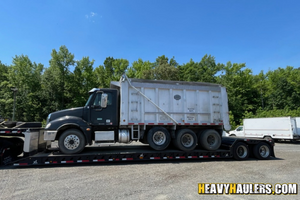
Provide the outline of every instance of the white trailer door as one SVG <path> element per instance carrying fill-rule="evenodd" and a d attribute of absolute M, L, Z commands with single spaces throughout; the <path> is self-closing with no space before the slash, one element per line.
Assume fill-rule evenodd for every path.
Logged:
<path fill-rule="evenodd" d="M 300 138 L 300 117 L 295 117 L 297 118 L 293 118 L 293 122 L 294 121 L 292 125 L 293 125 L 293 132 L 295 139 Z"/>

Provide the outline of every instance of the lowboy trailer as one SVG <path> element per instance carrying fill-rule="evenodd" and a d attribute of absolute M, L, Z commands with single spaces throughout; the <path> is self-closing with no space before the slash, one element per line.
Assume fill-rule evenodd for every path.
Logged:
<path fill-rule="evenodd" d="M 117 146 L 87 147 L 84 151 L 79 154 L 64 154 L 57 148 L 51 148 L 51 145 L 43 139 L 43 135 L 44 129 L 35 127 L 26 129 L 18 128 L 0 129 L 0 161 L 1 161 L 0 165 L 12 165 L 18 167 L 48 165 L 55 166 L 63 164 L 80 164 L 129 162 L 148 161 L 146 162 L 157 161 L 192 160 L 215 159 L 220 159 L 233 158 L 237 160 L 246 160 L 251 156 L 260 159 L 268 159 L 271 157 L 275 157 L 274 150 L 274 143 L 272 140 L 250 139 L 226 137 L 222 138 L 222 142 L 221 147 L 217 150 L 211 151 L 202 149 L 198 147 L 189 152 L 186 152 L 170 147 L 162 151 L 154 150 L 147 145 L 135 145 Z M 18 138 L 20 140 L 14 141 L 10 140 Z M 24 142 L 20 142 L 21 138 L 23 138 Z M 20 146 L 24 148 L 20 152 Z"/>

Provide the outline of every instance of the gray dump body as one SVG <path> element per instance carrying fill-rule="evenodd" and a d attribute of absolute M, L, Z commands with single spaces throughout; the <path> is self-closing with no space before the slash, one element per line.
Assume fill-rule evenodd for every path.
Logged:
<path fill-rule="evenodd" d="M 226 89 L 220 85 L 207 83 L 195 82 L 169 81 L 152 80 L 130 79 L 124 77 L 118 82 L 111 82 L 111 88 L 115 88 L 119 90 L 120 94 L 120 125 L 188 125 L 224 125 L 224 130 L 230 130 L 228 108 L 228 99 Z"/>

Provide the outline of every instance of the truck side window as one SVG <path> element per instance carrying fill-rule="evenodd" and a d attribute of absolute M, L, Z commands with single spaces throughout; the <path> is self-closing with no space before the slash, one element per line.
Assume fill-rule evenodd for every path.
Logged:
<path fill-rule="evenodd" d="M 98 93 L 95 98 L 93 105 L 98 105 L 96 106 L 101 105 L 101 97 L 102 93 Z M 113 105 L 112 104 L 112 94 L 111 93 L 107 93 L 108 95 L 107 106 Z"/>
<path fill-rule="evenodd" d="M 112 94 L 111 93 L 107 93 L 108 95 L 107 105 L 110 106 L 108 105 L 112 105 Z"/>
<path fill-rule="evenodd" d="M 93 105 L 100 106 L 101 104 L 101 97 L 102 93 L 98 93 L 95 98 Z"/>

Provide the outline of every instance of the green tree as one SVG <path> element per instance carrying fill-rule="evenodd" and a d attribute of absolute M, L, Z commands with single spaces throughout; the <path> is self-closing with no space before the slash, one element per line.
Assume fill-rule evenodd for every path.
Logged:
<path fill-rule="evenodd" d="M 95 73 L 97 77 L 97 84 L 101 87 L 105 88 L 110 87 L 110 82 L 113 81 L 118 81 L 123 73 L 125 73 L 129 65 L 129 61 L 125 59 L 115 59 L 111 57 L 107 57 L 104 62 L 104 66 L 102 65 L 101 65 L 95 69 Z"/>
<path fill-rule="evenodd" d="M 285 69 L 281 68 L 277 68 L 279 69 L 273 71 L 269 71 L 267 74 L 268 81 L 267 108 L 270 109 L 285 109 L 285 108 L 293 110 L 297 109 L 299 107 L 300 97 L 300 70 L 294 68 L 288 65 Z"/>
<path fill-rule="evenodd" d="M 70 53 L 66 46 L 61 46 L 58 52 L 54 49 L 52 50 L 51 57 L 52 57 L 50 61 L 49 60 L 50 68 L 54 68 L 52 69 L 55 70 L 59 71 L 59 75 L 55 77 L 57 82 L 59 83 L 59 88 L 58 86 L 57 91 L 60 101 L 60 109 L 62 109 L 66 107 L 65 102 L 65 98 L 67 92 L 69 92 L 65 90 L 66 85 L 69 80 L 68 78 L 69 78 L 71 72 L 69 71 L 69 67 L 74 65 L 75 63 L 74 58 L 74 54 Z"/>
<path fill-rule="evenodd" d="M 12 96 L 12 92 L 10 89 L 10 85 L 8 81 L 8 71 L 9 67 L 6 65 L 1 63 L 1 60 L 0 62 L 0 102 L 0 116 L 2 116 L 4 118 L 9 118 L 11 117 L 12 109 L 12 101 L 13 103 Z"/>
<path fill-rule="evenodd" d="M 68 105 L 66 106 L 69 107 L 79 107 L 84 105 L 88 97 L 88 91 L 93 88 L 97 87 L 96 78 L 93 67 L 94 61 L 94 60 L 90 61 L 89 57 L 83 57 L 81 60 L 76 62 L 76 66 L 73 73 L 71 75 L 70 82 L 68 82 L 67 87 L 70 92 L 69 93 L 70 96 L 67 98 L 72 99 Z"/>
<path fill-rule="evenodd" d="M 255 112 L 259 107 L 260 103 L 259 98 L 260 100 L 260 95 L 255 85 L 255 80 L 251 70 L 247 68 L 243 69 L 246 65 L 244 63 L 240 64 L 228 62 L 224 68 L 222 74 L 218 77 L 217 81 L 221 84 L 227 88 L 229 109 L 233 115 L 235 124 L 241 124 L 245 112 Z"/>
<path fill-rule="evenodd" d="M 215 59 L 213 56 L 209 55 L 205 55 L 201 60 L 200 62 L 194 62 L 191 58 L 190 62 L 183 65 L 179 67 L 180 71 L 180 80 L 186 81 L 201 82 L 205 82 L 216 83 L 216 76 L 218 72 L 219 72 L 223 69 L 224 65 L 218 63 L 218 64 L 215 63 Z"/>
<path fill-rule="evenodd" d="M 138 59 L 138 61 L 134 61 L 132 64 L 132 66 L 128 69 L 127 74 L 127 76 L 131 78 L 146 79 L 151 79 L 154 77 L 151 77 L 151 71 L 153 67 L 153 63 L 152 63 L 149 61 L 143 61 L 142 59 Z"/>
<path fill-rule="evenodd" d="M 153 68 L 148 72 L 146 72 L 147 76 L 157 80 L 179 80 L 179 75 L 178 64 L 175 59 L 174 56 L 169 62 L 169 59 L 164 55 L 163 55 L 156 58 L 156 62 L 153 64 Z M 148 73 L 150 74 L 147 74 Z"/>
<path fill-rule="evenodd" d="M 40 98 L 41 84 L 41 75 L 43 71 L 43 65 L 41 64 L 32 63 L 28 56 L 20 55 L 22 56 L 14 56 L 12 64 L 8 70 L 8 78 L 9 84 L 6 86 L 12 87 L 16 87 L 18 90 L 16 94 L 17 98 L 16 99 L 16 114 L 15 119 L 21 121 L 36 121 L 41 120 L 41 116 L 39 115 L 39 111 L 41 108 Z"/>

